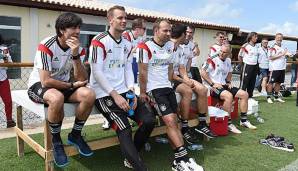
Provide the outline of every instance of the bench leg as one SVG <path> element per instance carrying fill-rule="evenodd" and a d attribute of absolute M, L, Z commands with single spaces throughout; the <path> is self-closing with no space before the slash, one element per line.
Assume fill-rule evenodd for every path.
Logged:
<path fill-rule="evenodd" d="M 16 127 L 23 131 L 23 125 L 22 110 L 22 106 L 17 106 L 16 124 Z M 24 155 L 24 142 L 22 138 L 18 136 L 16 137 L 17 139 L 17 152 L 19 157 L 25 156 Z"/>
<path fill-rule="evenodd" d="M 46 155 L 45 162 L 45 170 L 48 171 L 53 171 L 54 169 L 53 161 L 48 157 L 51 156 L 52 156 L 52 146 L 51 139 L 52 138 L 50 133 L 49 126 L 49 122 L 46 120 L 45 119 L 44 126 L 44 146 L 47 153 L 51 154 L 51 155 Z"/>

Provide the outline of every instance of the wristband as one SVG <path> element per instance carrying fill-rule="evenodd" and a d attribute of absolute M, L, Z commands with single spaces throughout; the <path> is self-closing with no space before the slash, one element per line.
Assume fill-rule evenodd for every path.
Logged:
<path fill-rule="evenodd" d="M 210 86 L 213 87 L 214 85 L 214 83 L 211 83 Z"/>

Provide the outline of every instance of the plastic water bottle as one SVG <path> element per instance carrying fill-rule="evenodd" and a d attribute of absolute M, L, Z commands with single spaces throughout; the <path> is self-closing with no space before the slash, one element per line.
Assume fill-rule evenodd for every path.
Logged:
<path fill-rule="evenodd" d="M 156 137 L 155 140 L 155 142 L 163 144 L 167 144 L 168 143 L 168 139 L 163 137 Z"/>
<path fill-rule="evenodd" d="M 150 143 L 146 142 L 148 143 L 145 143 L 145 151 L 150 152 L 151 151 L 151 147 Z"/>
<path fill-rule="evenodd" d="M 126 98 L 128 99 L 129 107 L 130 105 L 130 110 L 128 111 L 128 115 L 131 116 L 135 115 L 134 114 L 134 110 L 133 109 L 135 94 L 132 92 L 130 91 L 126 93 Z"/>
<path fill-rule="evenodd" d="M 199 144 L 190 144 L 192 145 L 188 145 L 188 149 L 192 151 L 199 150 L 203 150 L 203 145 Z"/>

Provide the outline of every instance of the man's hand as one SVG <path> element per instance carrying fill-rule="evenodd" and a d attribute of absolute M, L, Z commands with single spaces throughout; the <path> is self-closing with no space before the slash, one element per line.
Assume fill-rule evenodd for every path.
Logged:
<path fill-rule="evenodd" d="M 219 89 L 223 88 L 221 84 L 216 83 L 211 87 L 214 88 Z"/>
<path fill-rule="evenodd" d="M 89 80 L 84 80 L 86 81 L 77 81 L 73 83 L 73 88 L 77 88 L 86 86 L 86 85 L 88 81 Z"/>
<path fill-rule="evenodd" d="M 230 90 L 232 87 L 231 83 L 228 83 L 226 84 Z"/>
<path fill-rule="evenodd" d="M 124 98 L 120 95 L 114 90 L 110 93 L 115 102 L 118 107 L 127 112 L 129 112 L 127 111 L 131 108 L 130 107 L 128 103 L 125 98 Z"/>
<path fill-rule="evenodd" d="M 190 79 L 185 80 L 183 82 L 188 86 L 191 88 L 194 88 L 195 86 L 194 81 Z"/>
<path fill-rule="evenodd" d="M 150 101 L 150 97 L 145 93 L 140 93 L 140 96 L 139 97 L 142 102 L 146 102 L 149 103 Z"/>
<path fill-rule="evenodd" d="M 73 36 L 71 37 L 70 38 L 66 40 L 66 44 L 71 48 L 71 52 L 72 56 L 77 56 L 79 55 L 79 51 L 80 43 L 78 38 Z"/>

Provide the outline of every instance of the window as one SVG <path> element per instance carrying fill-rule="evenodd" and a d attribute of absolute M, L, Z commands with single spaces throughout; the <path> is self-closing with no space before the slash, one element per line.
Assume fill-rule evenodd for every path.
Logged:
<path fill-rule="evenodd" d="M 84 60 L 85 61 L 89 60 L 88 59 L 89 53 L 89 48 L 91 41 L 93 38 L 95 36 L 100 33 L 105 31 L 106 30 L 106 26 L 104 25 L 86 24 L 84 22 L 81 27 L 80 37 L 80 41 L 81 45 L 86 51 L 86 56 Z"/>
<path fill-rule="evenodd" d="M 148 40 L 152 38 L 153 36 L 153 29 L 146 29 L 146 39 Z"/>
<path fill-rule="evenodd" d="M 0 16 L 0 45 L 4 45 L 8 47 L 13 61 L 16 62 L 21 62 L 21 43 L 20 45 L 21 39 L 21 18 L 17 17 L 14 17 Z M 9 69 L 8 70 L 8 77 L 11 78 L 20 78 L 21 73 L 21 69 L 11 68 Z"/>

